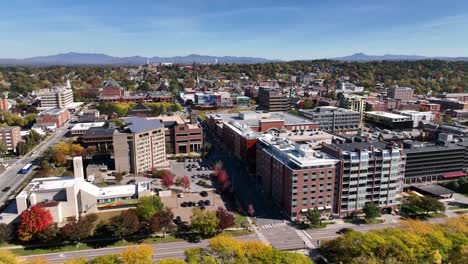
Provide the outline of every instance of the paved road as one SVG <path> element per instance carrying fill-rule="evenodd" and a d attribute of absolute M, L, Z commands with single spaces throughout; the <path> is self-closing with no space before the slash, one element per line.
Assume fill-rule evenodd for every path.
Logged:
<path fill-rule="evenodd" d="M 27 176 L 27 174 L 22 174 L 18 173 L 21 168 L 25 165 L 33 161 L 42 155 L 45 150 L 59 141 L 68 131 L 67 126 L 69 125 L 65 125 L 64 127 L 58 129 L 53 135 L 36 147 L 34 153 L 20 158 L 0 175 L 0 188 L 10 187 L 11 189 L 7 192 L 0 192 L 0 205 L 4 203 L 8 198 L 10 194 L 16 190 L 25 179 Z"/>
<path fill-rule="evenodd" d="M 30 260 L 35 257 L 42 257 L 50 263 L 62 263 L 68 260 L 78 258 L 85 258 L 89 259 L 104 255 L 111 254 L 118 254 L 129 246 L 125 246 L 123 247 L 116 247 L 96 249 L 83 250 L 71 252 L 55 253 L 35 255 L 28 256 L 23 258 L 26 262 Z M 154 253 L 153 259 L 156 260 L 167 258 L 178 258 L 180 259 L 185 257 L 184 252 L 187 249 L 197 247 L 206 247 L 208 244 L 208 240 L 204 240 L 198 243 L 191 243 L 184 241 L 178 242 L 164 243 L 156 244 L 152 245 Z M 254 240 L 258 239 L 256 235 L 249 235 L 237 237 L 237 239 L 244 240 Z"/>

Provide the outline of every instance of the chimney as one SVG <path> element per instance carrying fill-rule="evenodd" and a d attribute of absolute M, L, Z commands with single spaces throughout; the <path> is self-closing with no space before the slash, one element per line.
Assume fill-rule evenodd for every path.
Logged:
<path fill-rule="evenodd" d="M 74 178 L 76 179 L 80 179 L 84 180 L 83 162 L 81 155 L 73 158 L 74 174 Z"/>

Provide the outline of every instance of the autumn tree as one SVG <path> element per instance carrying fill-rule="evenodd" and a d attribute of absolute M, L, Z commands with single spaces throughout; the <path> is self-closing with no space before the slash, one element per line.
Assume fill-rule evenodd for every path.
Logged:
<path fill-rule="evenodd" d="M 125 210 L 127 211 L 122 211 L 120 215 L 110 218 L 108 225 L 109 230 L 114 237 L 118 237 L 120 238 L 134 234 L 140 229 L 140 223 L 137 215 L 134 210 Z"/>
<path fill-rule="evenodd" d="M 99 256 L 91 260 L 87 263 L 85 264 L 122 264 L 121 260 L 119 255 L 109 254 L 111 255 L 107 255 Z"/>
<path fill-rule="evenodd" d="M 93 214 L 89 214 L 79 219 L 79 221 L 66 224 L 66 225 L 61 228 L 60 232 L 63 238 L 68 241 L 74 242 L 79 241 L 85 238 L 90 236 L 92 233 L 94 224 L 97 220 L 97 215 Z"/>
<path fill-rule="evenodd" d="M 185 192 L 190 188 L 191 184 L 190 178 L 187 176 L 183 176 L 181 181 L 181 185 L 184 189 Z"/>
<path fill-rule="evenodd" d="M 235 220 L 235 218 L 233 214 L 232 214 L 222 207 L 218 207 L 217 212 L 216 210 L 216 215 L 218 219 L 218 227 L 217 225 L 218 230 L 223 230 L 230 227 L 234 226 Z"/>
<path fill-rule="evenodd" d="M 122 264 L 153 264 L 153 250 L 151 246 L 146 244 L 142 244 L 134 247 L 130 247 L 121 252 L 120 255 L 122 262 Z"/>
<path fill-rule="evenodd" d="M 83 258 L 79 258 L 70 260 L 64 262 L 64 264 L 89 264 L 88 260 L 87 259 L 82 257 Z M 105 263 L 108 264 L 115 264 L 113 263 Z M 102 264 L 104 264 L 103 262 Z"/>
<path fill-rule="evenodd" d="M 163 236 L 165 237 L 166 232 L 167 232 L 173 227 L 173 223 L 174 215 L 170 208 L 166 207 L 164 209 L 158 212 L 152 217 L 148 221 L 150 225 L 151 230 L 153 233 L 158 232 L 163 232 Z"/>
<path fill-rule="evenodd" d="M 161 184 L 165 189 L 169 189 L 170 187 L 174 185 L 174 175 L 173 177 L 172 173 L 164 173 L 161 178 Z"/>
<path fill-rule="evenodd" d="M 18 238 L 22 241 L 28 241 L 32 239 L 34 235 L 42 231 L 48 227 L 53 224 L 53 219 L 51 214 L 48 210 L 38 206 L 34 206 L 29 209 L 22 212 L 19 217 Z"/>
<path fill-rule="evenodd" d="M 154 196 L 148 196 L 140 197 L 138 201 L 138 204 L 136 210 L 138 216 L 143 220 L 147 220 L 163 209 L 163 204 L 161 201 L 160 197 L 156 195 L 152 195 Z"/>
<path fill-rule="evenodd" d="M 218 219 L 216 216 L 216 212 L 213 211 L 201 210 L 198 208 L 194 208 L 192 212 L 193 212 L 191 218 L 191 229 L 196 232 L 200 233 L 202 236 L 206 237 L 210 237 L 216 234 L 217 229 L 218 225 Z"/>
<path fill-rule="evenodd" d="M 255 210 L 253 204 L 249 204 L 248 207 L 247 214 L 251 216 L 254 216 Z"/>
<path fill-rule="evenodd" d="M 10 251 L 2 249 L 0 249 L 0 264 L 16 264 L 20 263 L 18 260 L 18 259 L 15 254 L 14 254 Z"/>
<path fill-rule="evenodd" d="M 56 241 L 59 235 L 59 229 L 57 225 L 58 224 L 51 224 L 42 230 L 37 233 L 33 235 L 34 240 L 47 243 Z"/>
<path fill-rule="evenodd" d="M 240 241 L 228 236 L 218 236 L 211 239 L 208 246 L 204 248 L 192 248 L 185 251 L 187 263 L 245 263 L 268 264 L 298 263 L 305 264 L 312 264 L 312 261 L 306 256 L 298 253 L 286 252 L 280 251 L 259 241 Z"/>

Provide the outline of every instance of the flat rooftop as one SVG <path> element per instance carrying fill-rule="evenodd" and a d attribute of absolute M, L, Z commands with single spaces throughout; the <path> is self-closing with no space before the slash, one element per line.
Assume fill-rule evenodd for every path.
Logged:
<path fill-rule="evenodd" d="M 139 117 L 128 117 L 126 118 L 122 118 L 122 120 L 126 123 L 126 127 L 133 133 L 139 133 L 150 130 L 161 128 L 163 127 L 163 123 L 160 120 L 156 119 L 150 119 Z"/>
<path fill-rule="evenodd" d="M 368 112 L 364 112 L 368 115 L 380 116 L 392 119 L 407 119 L 410 117 L 406 116 L 397 114 L 388 112 L 380 111 L 370 111 Z"/>
<path fill-rule="evenodd" d="M 245 111 L 240 113 L 232 114 L 224 114 L 220 113 L 210 114 L 206 116 L 218 120 L 222 120 L 223 123 L 233 122 L 237 122 L 249 125 L 249 126 L 254 127 L 259 126 L 260 122 L 265 122 L 284 121 L 285 125 L 302 125 L 317 124 L 309 119 L 304 118 L 284 112 L 271 112 L 265 113 L 261 111 Z"/>
<path fill-rule="evenodd" d="M 89 128 L 103 127 L 105 124 L 105 122 L 94 122 L 92 123 L 79 123 L 74 125 L 71 129 L 71 131 L 76 130 L 91 129 Z"/>
<path fill-rule="evenodd" d="M 290 162 L 301 168 L 315 166 L 326 165 L 330 166 L 336 164 L 339 160 L 323 152 L 312 149 L 310 145 L 301 143 L 299 142 L 295 142 L 287 138 L 277 137 L 270 134 L 264 134 L 259 139 L 262 143 L 270 147 L 266 149 L 271 155 L 282 161 L 286 163 Z"/>

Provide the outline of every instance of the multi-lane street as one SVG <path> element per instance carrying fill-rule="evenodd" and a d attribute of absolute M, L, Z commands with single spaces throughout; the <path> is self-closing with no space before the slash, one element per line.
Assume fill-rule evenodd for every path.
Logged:
<path fill-rule="evenodd" d="M 4 192 L 0 192 L 0 206 L 8 199 L 9 195 L 15 191 L 26 178 L 28 174 L 20 174 L 19 172 L 22 167 L 27 164 L 30 163 L 40 157 L 45 150 L 51 146 L 55 144 L 66 134 L 68 130 L 66 125 L 61 128 L 57 129 L 55 133 L 45 140 L 40 144 L 29 154 L 22 157 L 18 159 L 14 162 L 0 175 L 0 190 L 6 187 L 10 187 L 9 191 Z"/>
<path fill-rule="evenodd" d="M 104 255 L 111 254 L 117 254 L 129 247 L 123 247 L 114 247 L 93 249 L 59 253 L 54 253 L 38 255 L 29 256 L 23 258 L 26 262 L 38 256 L 42 257 L 50 263 L 62 263 L 68 260 L 78 258 L 85 258 L 89 259 Z M 152 246 L 154 254 L 153 256 L 154 260 L 162 259 L 167 258 L 184 258 L 184 251 L 187 249 L 197 247 L 206 247 L 208 244 L 208 240 L 202 240 L 201 242 L 195 243 L 186 242 L 186 241 L 166 243 L 157 244 L 153 244 Z M 243 236 L 237 237 L 237 239 L 244 240 L 253 240 L 258 238 L 254 235 L 247 235 Z"/>

